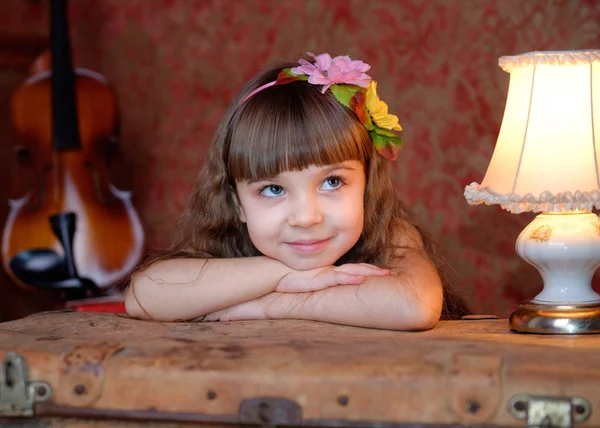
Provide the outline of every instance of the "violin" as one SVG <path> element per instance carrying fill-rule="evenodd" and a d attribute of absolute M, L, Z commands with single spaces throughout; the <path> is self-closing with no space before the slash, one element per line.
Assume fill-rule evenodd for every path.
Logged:
<path fill-rule="evenodd" d="M 116 188 L 110 181 L 107 160 L 117 142 L 118 112 L 115 94 L 104 76 L 91 70 L 72 67 L 66 0 L 50 0 L 51 70 L 36 70 L 13 94 L 11 101 L 11 120 L 20 141 L 15 148 L 23 171 L 23 180 L 16 180 L 20 185 L 29 184 L 23 193 L 9 200 L 9 214 L 4 228 L 1 253 L 3 267 L 18 285 L 28 289 L 35 288 L 59 290 L 68 300 L 110 294 L 113 286 L 124 279 L 141 259 L 144 249 L 144 232 L 139 218 L 131 202 L 131 193 Z M 31 179 L 27 181 L 26 169 Z"/>

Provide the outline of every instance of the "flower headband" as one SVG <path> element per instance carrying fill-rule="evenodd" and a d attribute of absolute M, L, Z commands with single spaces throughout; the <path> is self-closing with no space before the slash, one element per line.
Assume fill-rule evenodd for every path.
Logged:
<path fill-rule="evenodd" d="M 279 85 L 300 81 L 307 81 L 312 84 L 323 85 L 321 92 L 325 93 L 329 88 L 338 101 L 355 113 L 360 121 L 368 131 L 378 153 L 388 160 L 396 160 L 403 142 L 401 137 L 390 131 L 401 131 L 397 116 L 388 113 L 388 107 L 386 103 L 380 100 L 376 92 L 377 84 L 372 78 L 365 73 L 371 66 L 359 60 L 352 60 L 347 56 L 338 56 L 332 59 L 328 53 L 321 54 L 316 56 L 312 53 L 306 53 L 315 60 L 314 65 L 303 59 L 299 59 L 299 66 L 283 69 L 275 81 L 266 84 L 254 90 L 244 98 L 243 103 L 255 94 L 270 86 Z"/>

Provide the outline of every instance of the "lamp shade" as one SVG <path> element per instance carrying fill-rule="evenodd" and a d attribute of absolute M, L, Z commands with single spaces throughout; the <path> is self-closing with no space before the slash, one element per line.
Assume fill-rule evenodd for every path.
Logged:
<path fill-rule="evenodd" d="M 530 52 L 514 56 L 504 56 L 499 59 L 499 66 L 511 75 L 503 120 L 493 155 L 482 183 L 472 183 L 465 188 L 465 197 L 469 204 L 500 204 L 503 208 L 515 213 L 527 211 L 542 212 L 559 212 L 600 208 L 600 138 L 600 50 L 577 51 Z"/>

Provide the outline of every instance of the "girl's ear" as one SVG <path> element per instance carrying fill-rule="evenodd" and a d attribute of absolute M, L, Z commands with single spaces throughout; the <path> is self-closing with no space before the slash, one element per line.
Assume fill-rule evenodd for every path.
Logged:
<path fill-rule="evenodd" d="M 238 198 L 237 193 L 234 188 L 232 192 L 232 196 L 234 204 L 237 214 L 239 218 L 242 223 L 246 223 L 246 219 L 245 214 L 243 208 L 240 203 Z"/>

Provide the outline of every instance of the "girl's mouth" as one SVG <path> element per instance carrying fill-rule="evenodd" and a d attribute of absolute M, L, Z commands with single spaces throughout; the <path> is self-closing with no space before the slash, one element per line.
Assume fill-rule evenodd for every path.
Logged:
<path fill-rule="evenodd" d="M 323 240 L 303 240 L 291 242 L 287 243 L 290 247 L 296 251 L 303 252 L 311 252 L 320 250 L 327 245 L 332 238 L 328 238 Z"/>

